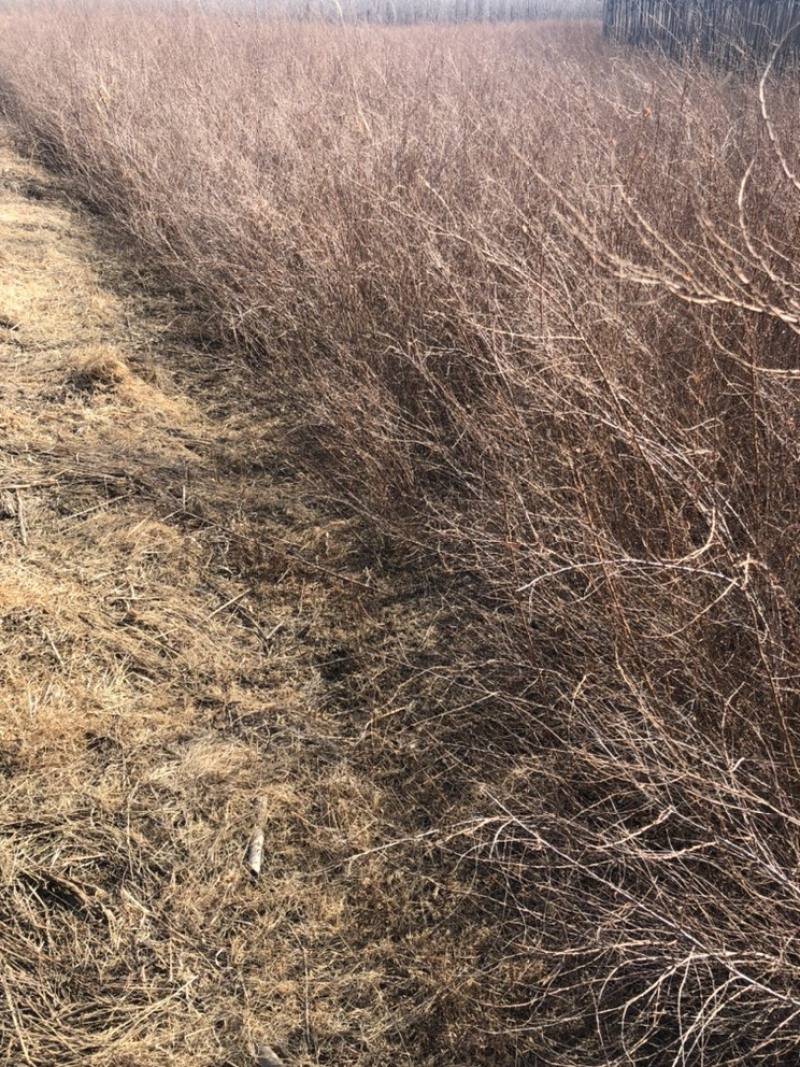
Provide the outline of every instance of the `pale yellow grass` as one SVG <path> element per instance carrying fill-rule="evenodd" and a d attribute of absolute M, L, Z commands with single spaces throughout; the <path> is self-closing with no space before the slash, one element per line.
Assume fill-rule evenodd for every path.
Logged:
<path fill-rule="evenodd" d="M 0 1064 L 130 1066 L 251 1064 L 254 1039 L 275 1046 L 287 1063 L 375 1061 L 404 1025 L 384 971 L 395 950 L 372 940 L 359 900 L 384 900 L 374 863 L 361 873 L 346 869 L 345 860 L 380 840 L 382 793 L 348 762 L 339 711 L 327 701 L 323 665 L 333 644 L 358 641 L 357 585 L 331 576 L 348 565 L 348 523 L 319 516 L 290 476 L 272 480 L 267 468 L 281 466 L 279 441 L 265 416 L 210 417 L 203 406 L 225 406 L 215 386 L 191 401 L 173 379 L 168 355 L 188 383 L 200 357 L 176 351 L 167 314 L 145 321 L 137 297 L 109 289 L 96 268 L 120 280 L 125 270 L 100 252 L 98 224 L 71 208 L 51 178 L 16 156 L 4 139 L 0 152 L 0 435 L 0 939 Z M 252 880 L 241 860 L 258 811 L 263 812 L 266 843 L 263 876 Z"/>

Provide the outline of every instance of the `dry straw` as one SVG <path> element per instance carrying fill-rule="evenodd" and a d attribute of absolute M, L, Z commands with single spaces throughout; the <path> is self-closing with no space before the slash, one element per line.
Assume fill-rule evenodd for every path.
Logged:
<path fill-rule="evenodd" d="M 267 848 L 244 935 L 230 918 L 238 887 L 196 895 L 166 875 L 190 829 L 137 845 L 144 879 L 194 915 L 182 929 L 188 947 L 212 929 L 226 966 L 217 983 L 197 984 L 193 969 L 151 970 L 157 1015 L 104 1016 L 105 1034 L 130 1028 L 150 1056 L 183 1002 L 221 1021 L 221 990 L 255 1033 L 258 976 L 238 961 L 277 930 L 272 909 L 257 901 L 267 865 L 283 883 L 280 924 L 296 922 L 315 947 L 305 964 L 295 941 L 285 979 L 301 1055 L 333 1063 L 761 1064 L 791 1062 L 800 1040 L 798 838 L 799 480 L 796 87 L 769 72 L 759 87 L 603 43 L 598 26 L 337 27 L 153 13 L 146 16 L 5 18 L 0 46 L 6 109 L 43 158 L 73 175 L 89 202 L 112 218 L 199 310 L 206 333 L 238 342 L 269 392 L 294 412 L 293 460 L 322 479 L 332 500 L 363 516 L 369 572 L 352 591 L 366 636 L 355 655 L 345 633 L 318 664 L 320 693 L 351 746 L 337 764 L 324 738 L 309 736 L 327 800 L 296 815 L 302 847 Z M 147 784 L 177 811 L 207 795 L 180 768 L 206 762 L 190 746 L 166 777 Z M 33 1002 L 9 988 L 9 1033 L 23 1057 Z M 385 566 L 408 597 L 381 604 L 373 581 Z M 324 981 L 329 1011 L 317 1010 L 313 1041 L 301 1021 Z M 252 751 L 233 748 L 229 773 L 248 777 Z M 149 899 L 141 914 L 148 944 L 162 944 Z M 125 888 L 121 870 L 106 879 L 111 895 Z M 249 566 L 281 573 L 253 551 Z M 235 852 L 239 872 L 252 811 Z M 229 847 L 208 830 L 208 854 Z"/>

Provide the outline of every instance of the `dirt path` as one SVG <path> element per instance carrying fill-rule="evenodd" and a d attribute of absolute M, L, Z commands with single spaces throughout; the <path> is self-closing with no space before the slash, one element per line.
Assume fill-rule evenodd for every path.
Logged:
<path fill-rule="evenodd" d="M 243 371 L 178 343 L 172 303 L 130 286 L 130 266 L 103 252 L 101 224 L 68 204 L 53 178 L 16 156 L 5 133 L 0 148 L 0 690 L 0 1064 L 133 1066 L 254 1064 L 252 1040 L 268 1040 L 288 1063 L 381 1063 L 397 1022 L 384 962 L 393 952 L 374 943 L 364 915 L 385 907 L 372 868 L 345 872 L 343 860 L 381 841 L 380 790 L 355 771 L 347 754 L 362 726 L 330 697 L 337 678 L 354 667 L 366 625 L 356 544 L 346 524 L 319 517 L 302 482 L 285 467 L 276 426 L 225 401 L 248 393 Z M 254 880 L 241 862 L 249 836 L 260 820 L 266 833 L 262 875 Z"/>

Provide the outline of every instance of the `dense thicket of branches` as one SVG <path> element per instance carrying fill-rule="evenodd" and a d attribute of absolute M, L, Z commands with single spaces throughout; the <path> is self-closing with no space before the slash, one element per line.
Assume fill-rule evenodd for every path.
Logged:
<path fill-rule="evenodd" d="M 408 821 L 393 846 L 398 864 L 437 863 L 439 917 L 470 914 L 483 937 L 478 970 L 464 938 L 452 948 L 451 984 L 412 1008 L 466 1062 L 624 1065 L 788 1063 L 800 1046 L 800 552 L 800 280 L 798 260 L 798 88 L 765 78 L 757 88 L 618 52 L 592 32 L 510 27 L 388 29 L 104 17 L 4 23 L 0 59 L 7 112 L 202 307 L 208 322 L 242 345 L 305 416 L 305 463 L 327 473 L 332 494 L 356 509 L 441 590 L 444 654 L 408 652 L 402 667 L 376 669 L 370 757 L 401 794 Z"/>

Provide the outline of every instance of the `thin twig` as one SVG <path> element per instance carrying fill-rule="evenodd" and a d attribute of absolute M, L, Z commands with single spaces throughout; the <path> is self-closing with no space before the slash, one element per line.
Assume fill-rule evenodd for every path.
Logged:
<path fill-rule="evenodd" d="M 244 591 L 236 595 L 212 611 L 208 617 L 209 619 L 213 618 L 227 608 L 235 604 L 250 593 L 250 589 L 245 589 Z"/>
<path fill-rule="evenodd" d="M 26 548 L 28 545 L 28 534 L 27 527 L 24 515 L 23 498 L 21 494 L 21 490 L 16 489 L 17 509 L 17 516 L 20 535 L 23 544 Z"/>
<path fill-rule="evenodd" d="M 45 480 L 37 481 L 8 483 L 0 485 L 0 491 L 17 491 L 50 486 L 58 484 L 58 478 L 51 478 Z"/>
<path fill-rule="evenodd" d="M 34 1067 L 33 1062 L 30 1056 L 19 1016 L 18 1010 L 11 991 L 9 987 L 6 975 L 7 968 L 4 967 L 1 975 L 5 996 L 22 1053 L 26 1062 L 30 1067 Z"/>

